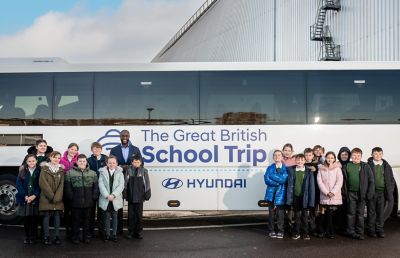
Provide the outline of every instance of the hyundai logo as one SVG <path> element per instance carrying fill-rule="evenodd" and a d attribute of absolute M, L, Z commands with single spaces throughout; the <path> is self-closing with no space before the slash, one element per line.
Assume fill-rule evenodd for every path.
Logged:
<path fill-rule="evenodd" d="M 182 187 L 183 183 L 183 181 L 177 178 L 166 178 L 168 179 L 163 180 L 162 184 L 165 188 L 170 189 L 178 189 L 178 188 Z"/>

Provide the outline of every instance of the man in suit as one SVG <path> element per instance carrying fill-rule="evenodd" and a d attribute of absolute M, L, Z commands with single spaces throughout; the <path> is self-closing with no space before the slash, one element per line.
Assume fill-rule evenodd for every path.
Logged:
<path fill-rule="evenodd" d="M 140 152 L 139 148 L 131 144 L 129 140 L 130 139 L 130 135 L 129 131 L 125 130 L 120 131 L 120 136 L 121 144 L 116 146 L 112 148 L 110 152 L 110 156 L 112 155 L 116 157 L 117 157 L 118 165 L 122 167 L 125 175 L 128 167 L 132 162 L 132 156 L 134 155 L 138 155 L 142 158 L 141 152 Z M 119 209 L 121 210 L 118 210 L 118 231 L 117 229 L 118 234 L 122 234 L 123 228 L 123 209 Z M 143 159 L 142 161 L 142 167 L 143 165 Z"/>
<path fill-rule="evenodd" d="M 135 146 L 130 143 L 129 138 L 130 140 L 130 135 L 129 131 L 125 130 L 120 131 L 120 136 L 121 144 L 116 146 L 111 149 L 110 154 L 117 157 L 118 165 L 125 169 L 126 167 L 131 165 L 132 161 L 132 156 L 134 155 L 138 155 L 142 157 L 141 153 L 138 147 Z"/>

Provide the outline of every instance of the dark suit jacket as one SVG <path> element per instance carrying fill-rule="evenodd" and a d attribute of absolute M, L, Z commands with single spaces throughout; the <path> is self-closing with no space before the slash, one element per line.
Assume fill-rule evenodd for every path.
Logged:
<path fill-rule="evenodd" d="M 136 154 L 140 155 L 142 163 L 142 167 L 143 165 L 143 161 L 141 153 L 139 149 L 135 146 L 131 144 L 129 144 L 129 150 L 128 159 L 125 163 L 125 160 L 122 153 L 122 148 L 120 143 L 119 145 L 112 148 L 110 152 L 110 155 L 116 156 L 118 160 L 118 165 L 131 165 L 132 161 L 132 157 L 135 153 Z"/>

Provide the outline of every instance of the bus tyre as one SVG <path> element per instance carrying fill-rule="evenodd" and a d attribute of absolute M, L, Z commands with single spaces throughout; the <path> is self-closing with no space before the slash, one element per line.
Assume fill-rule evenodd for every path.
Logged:
<path fill-rule="evenodd" d="M 15 176 L 11 175 L 0 175 L 0 223 L 12 224 L 20 221 L 16 214 L 16 195 L 17 191 L 16 186 L 16 180 Z"/>

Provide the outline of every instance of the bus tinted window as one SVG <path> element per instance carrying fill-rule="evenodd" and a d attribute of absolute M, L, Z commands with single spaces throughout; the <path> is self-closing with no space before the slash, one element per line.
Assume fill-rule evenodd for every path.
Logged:
<path fill-rule="evenodd" d="M 12 124 L 18 124 L 17 121 L 37 119 L 43 119 L 43 121 L 47 121 L 51 119 L 51 112 L 52 104 L 51 100 L 52 92 L 52 74 L 0 74 L 0 118 L 7 123 Z"/>
<path fill-rule="evenodd" d="M 93 74 L 87 73 L 68 73 L 55 75 L 54 95 L 54 119 L 70 119 L 70 122 L 63 121 L 66 123 L 74 123 L 73 120 L 78 119 L 93 119 Z"/>
<path fill-rule="evenodd" d="M 318 71 L 309 73 L 308 88 L 308 97 L 309 123 L 320 123 L 335 124 L 358 123 L 362 124 L 377 123 L 398 123 L 400 118 L 400 71 Z"/>
<path fill-rule="evenodd" d="M 263 72 L 255 71 L 245 72 L 242 71 L 238 72 L 202 72 L 201 75 L 200 99 L 201 119 L 208 123 L 217 124 L 301 124 L 305 123 L 305 82 L 303 73 L 294 71 L 279 71 Z"/>
<path fill-rule="evenodd" d="M 95 83 L 95 103 L 94 118 L 103 120 L 103 124 L 112 122 L 116 123 L 143 124 L 151 123 L 158 124 L 176 124 L 193 123 L 198 120 L 198 77 L 196 72 L 136 72 L 134 73 L 124 72 L 118 73 L 102 73 L 96 74 Z"/>

